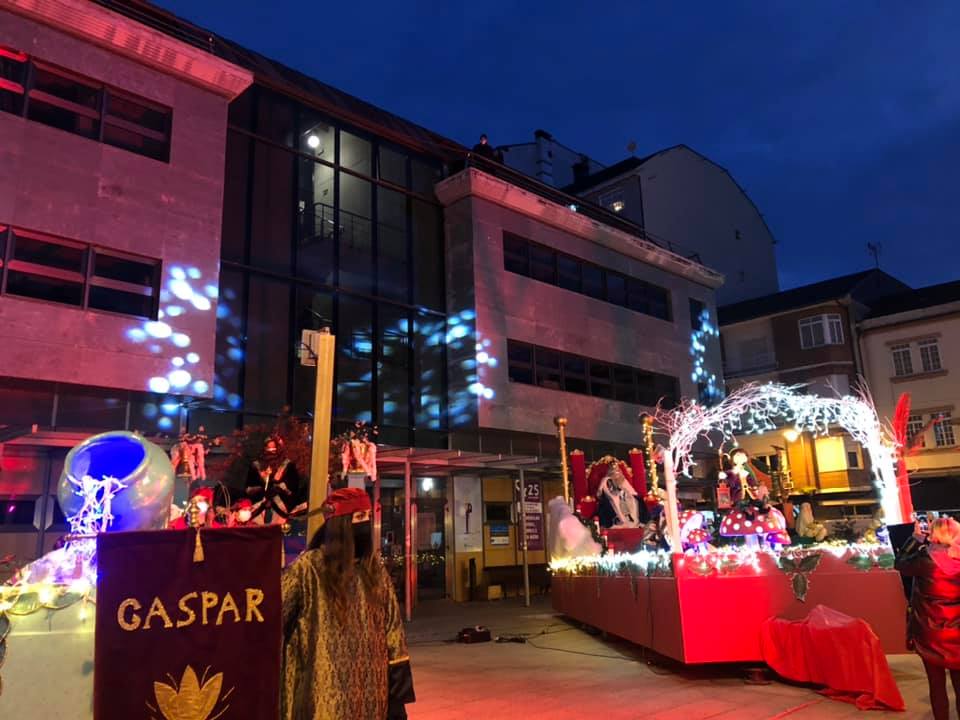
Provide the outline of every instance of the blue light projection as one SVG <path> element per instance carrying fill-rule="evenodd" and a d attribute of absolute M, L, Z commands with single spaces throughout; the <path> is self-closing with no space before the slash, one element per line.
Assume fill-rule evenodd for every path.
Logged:
<path fill-rule="evenodd" d="M 691 375 L 691 380 L 700 386 L 702 395 L 701 401 L 707 403 L 715 402 L 723 397 L 723 389 L 718 383 L 715 373 L 709 371 L 706 365 L 706 354 L 711 338 L 719 339 L 719 331 L 716 325 L 711 319 L 709 309 L 704 307 L 699 316 L 699 327 L 692 330 L 689 350 L 693 364 Z"/>
<path fill-rule="evenodd" d="M 171 347 L 183 352 L 172 356 L 166 373 L 147 378 L 145 390 L 160 396 L 157 402 L 143 404 L 138 420 L 149 420 L 155 423 L 157 429 L 165 431 L 174 429 L 181 407 L 180 397 L 193 394 L 203 395 L 209 393 L 210 385 L 207 379 L 197 377 L 196 365 L 201 361 L 200 355 L 191 349 L 192 338 L 178 326 L 179 319 L 193 313 L 210 311 L 219 293 L 216 286 L 207 283 L 197 290 L 204 274 L 197 267 L 170 266 L 160 293 L 161 307 L 155 320 L 146 321 L 137 326 L 128 328 L 125 334 L 128 340 L 137 345 L 143 345 L 149 353 L 159 355 Z"/>

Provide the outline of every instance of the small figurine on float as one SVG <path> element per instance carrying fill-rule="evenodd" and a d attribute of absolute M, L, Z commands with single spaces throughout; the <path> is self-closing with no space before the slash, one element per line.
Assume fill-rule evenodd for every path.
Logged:
<path fill-rule="evenodd" d="M 241 498 L 232 505 L 230 519 L 230 527 L 253 527 L 257 525 L 253 518 L 253 504 L 249 498 Z"/>
<path fill-rule="evenodd" d="M 259 524 L 286 524 L 289 519 L 305 511 L 307 504 L 302 499 L 303 492 L 297 467 L 285 456 L 283 439 L 275 435 L 266 440 L 261 457 L 252 463 L 249 469 L 245 492 L 252 504 L 252 519 Z"/>
<path fill-rule="evenodd" d="M 703 514 L 694 510 L 684 510 L 679 516 L 681 544 L 684 551 L 693 551 L 699 554 L 704 554 L 711 549 L 710 543 L 713 534 L 704 526 L 704 518 Z"/>
<path fill-rule="evenodd" d="M 605 528 L 640 528 L 642 520 L 640 504 L 638 495 L 621 467 L 618 461 L 609 462 L 607 474 L 601 482 L 598 489 L 600 525 Z"/>
<path fill-rule="evenodd" d="M 811 503 L 805 502 L 800 505 L 799 516 L 796 525 L 796 531 L 798 536 L 802 541 L 811 542 L 821 542 L 828 536 L 828 530 L 824 524 L 815 521 Z"/>
<path fill-rule="evenodd" d="M 882 507 L 878 507 L 874 514 L 869 527 L 865 531 L 862 539 L 864 543 L 890 545 L 889 533 L 886 525 L 884 513 Z"/>
<path fill-rule="evenodd" d="M 224 526 L 217 520 L 214 505 L 214 490 L 210 487 L 201 487 L 195 489 L 189 501 L 186 511 L 170 523 L 170 529 L 185 529 L 192 527 L 218 528 Z"/>
<path fill-rule="evenodd" d="M 774 550 L 790 543 L 786 520 L 781 512 L 769 504 L 769 490 L 766 485 L 760 483 L 750 466 L 748 453 L 741 448 L 735 448 L 729 456 L 733 466 L 729 473 L 721 472 L 721 480 L 728 480 L 733 507 L 721 522 L 720 535 L 726 537 L 742 537 L 748 547 L 758 548 L 765 542 Z"/>

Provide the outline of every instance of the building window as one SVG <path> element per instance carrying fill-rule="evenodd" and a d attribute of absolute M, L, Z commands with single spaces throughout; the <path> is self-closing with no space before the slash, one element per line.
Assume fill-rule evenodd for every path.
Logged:
<path fill-rule="evenodd" d="M 935 415 L 937 421 L 934 425 L 934 429 L 935 443 L 937 447 L 951 447 L 956 444 L 951 415 L 951 412 L 940 412 Z"/>
<path fill-rule="evenodd" d="M 599 200 L 599 205 L 616 213 L 622 212 L 625 207 L 624 197 L 622 188 L 617 188 L 606 193 L 600 195 Z"/>
<path fill-rule="evenodd" d="M 672 309 L 669 291 L 646 281 L 621 274 L 583 261 L 578 258 L 560 253 L 546 246 L 533 242 L 504 230 L 503 237 L 504 269 L 512 272 L 638 312 L 668 321 L 672 321 Z"/>
<path fill-rule="evenodd" d="M 847 455 L 848 467 L 852 469 L 856 469 L 860 467 L 859 455 L 856 450 L 848 450 Z"/>
<path fill-rule="evenodd" d="M 837 314 L 826 314 L 803 319 L 799 321 L 799 328 L 802 348 L 807 349 L 830 345 L 840 345 L 844 342 L 841 316 Z"/>
<path fill-rule="evenodd" d="M 70 305 L 89 310 L 97 310 L 147 318 L 156 317 L 160 261 L 98 248 L 79 242 L 19 229 L 0 226 L 0 288 L 4 294 Z"/>
<path fill-rule="evenodd" d="M 924 422 L 922 416 L 918 415 L 912 415 L 908 417 L 907 428 L 907 440 L 909 445 L 921 448 L 925 447 L 924 426 Z"/>
<path fill-rule="evenodd" d="M 913 373 L 911 353 L 909 344 L 896 345 L 891 347 L 895 376 L 899 377 L 912 375 Z"/>
<path fill-rule="evenodd" d="M 0 46 L 0 111 L 23 116 L 30 120 L 165 162 L 169 161 L 172 114 L 171 109 L 134 95 L 106 87 L 99 82 L 37 60 L 17 51 Z"/>
<path fill-rule="evenodd" d="M 921 340 L 918 344 L 920 352 L 921 362 L 923 372 L 934 372 L 942 369 L 938 343 L 936 339 Z"/>
<path fill-rule="evenodd" d="M 679 399 L 679 382 L 675 377 L 606 362 L 512 340 L 507 340 L 508 376 L 510 381 L 573 393 L 655 407 L 659 403 L 666 407 L 673 407 Z"/>

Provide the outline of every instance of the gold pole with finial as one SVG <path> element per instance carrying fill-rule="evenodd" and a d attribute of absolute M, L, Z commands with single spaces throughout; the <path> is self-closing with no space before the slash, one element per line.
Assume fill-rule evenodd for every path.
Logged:
<path fill-rule="evenodd" d="M 554 423 L 557 428 L 559 438 L 564 499 L 567 504 L 570 505 L 569 479 L 568 460 L 567 458 L 565 430 L 567 423 L 567 418 L 560 416 L 554 417 Z"/>

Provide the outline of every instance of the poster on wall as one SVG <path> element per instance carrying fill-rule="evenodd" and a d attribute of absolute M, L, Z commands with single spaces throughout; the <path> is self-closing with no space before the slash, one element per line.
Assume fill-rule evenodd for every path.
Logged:
<path fill-rule="evenodd" d="M 524 490 L 525 494 L 523 500 L 524 504 L 525 522 L 524 530 L 526 538 L 528 551 L 544 551 L 544 529 L 542 485 L 542 480 L 530 480 L 525 482 Z"/>
<path fill-rule="evenodd" d="M 456 476 L 454 480 L 455 530 L 455 552 L 481 552 L 483 544 L 482 525 L 483 521 L 481 479 L 473 476 Z"/>

